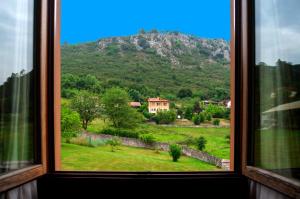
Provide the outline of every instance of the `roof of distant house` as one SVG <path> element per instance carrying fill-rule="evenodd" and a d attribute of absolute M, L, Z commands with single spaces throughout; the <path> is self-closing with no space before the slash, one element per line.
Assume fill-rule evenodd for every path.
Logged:
<path fill-rule="evenodd" d="M 139 102 L 130 102 L 130 106 L 135 107 L 140 107 L 141 105 L 141 103 Z"/>
<path fill-rule="evenodd" d="M 148 98 L 148 102 L 168 102 L 168 100 L 160 98 L 161 97 L 156 97 L 158 98 Z"/>

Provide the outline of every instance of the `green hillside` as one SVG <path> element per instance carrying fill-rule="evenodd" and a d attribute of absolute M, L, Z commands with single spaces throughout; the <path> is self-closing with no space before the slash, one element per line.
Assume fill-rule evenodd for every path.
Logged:
<path fill-rule="evenodd" d="M 223 40 L 211 39 L 203 39 L 188 35 L 168 32 L 169 33 L 151 33 L 141 34 L 125 37 L 118 37 L 103 39 L 93 42 L 73 45 L 65 44 L 62 47 L 62 69 L 63 79 L 65 74 L 79 75 L 94 75 L 101 83 L 101 87 L 105 88 L 115 86 L 124 87 L 139 90 L 147 90 L 148 95 L 156 95 L 175 96 L 180 89 L 185 88 L 191 89 L 193 93 L 207 99 L 216 98 L 229 98 L 229 47 L 227 42 Z"/>

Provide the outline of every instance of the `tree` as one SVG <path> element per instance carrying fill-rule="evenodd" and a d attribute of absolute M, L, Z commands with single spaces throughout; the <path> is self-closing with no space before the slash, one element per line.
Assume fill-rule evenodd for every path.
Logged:
<path fill-rule="evenodd" d="M 140 92 L 134 89 L 130 89 L 129 88 L 128 93 L 133 101 L 140 102 L 144 101 L 143 100 L 143 97 Z"/>
<path fill-rule="evenodd" d="M 178 145 L 177 144 L 173 144 L 169 146 L 169 153 L 173 160 L 173 162 L 177 162 L 180 157 L 182 152 L 182 148 Z"/>
<path fill-rule="evenodd" d="M 198 138 L 197 141 L 197 146 L 200 151 L 203 151 L 205 148 L 205 144 L 206 146 L 207 140 L 202 136 Z"/>
<path fill-rule="evenodd" d="M 80 117 L 78 113 L 66 107 L 62 107 L 61 112 L 61 131 L 64 132 L 73 132 L 79 130 L 80 126 Z"/>
<path fill-rule="evenodd" d="M 192 97 L 193 94 L 191 90 L 189 89 L 180 89 L 177 95 L 177 97 L 181 98 Z"/>
<path fill-rule="evenodd" d="M 113 124 L 114 127 L 119 128 L 132 128 L 136 126 L 142 119 L 142 116 L 134 109 L 129 106 L 129 97 L 126 91 L 122 89 L 118 88 L 111 88 L 106 91 L 102 99 L 104 111 L 105 114 L 110 120 Z"/>
<path fill-rule="evenodd" d="M 191 107 L 187 107 L 185 110 L 184 117 L 186 119 L 191 120 L 193 116 L 193 111 Z"/>
<path fill-rule="evenodd" d="M 171 110 L 169 111 L 158 111 L 156 116 L 154 117 L 154 121 L 155 120 L 157 124 L 168 124 L 173 123 L 176 119 L 176 112 Z"/>
<path fill-rule="evenodd" d="M 197 101 L 194 103 L 193 112 L 199 114 L 202 110 L 200 106 L 200 105 L 199 101 Z"/>
<path fill-rule="evenodd" d="M 100 116 L 101 107 L 100 104 L 100 99 L 97 95 L 90 93 L 86 91 L 81 91 L 76 97 L 71 100 L 71 108 L 79 113 L 80 117 L 80 118 L 82 121 L 82 128 L 86 130 L 88 126 L 89 121 L 90 122 L 99 116 Z"/>

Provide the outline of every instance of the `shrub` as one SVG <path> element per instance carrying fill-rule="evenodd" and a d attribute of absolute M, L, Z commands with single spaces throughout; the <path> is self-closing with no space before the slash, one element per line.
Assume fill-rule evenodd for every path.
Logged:
<path fill-rule="evenodd" d="M 137 138 L 135 139 L 139 138 L 139 133 L 127 130 L 120 129 L 106 128 L 99 132 L 102 134 L 117 136 L 122 137 L 133 138 Z"/>
<path fill-rule="evenodd" d="M 114 152 L 116 147 L 120 145 L 121 145 L 121 143 L 119 139 L 115 138 L 112 139 L 108 140 L 107 139 L 106 144 L 107 144 L 111 146 L 111 151 Z"/>
<path fill-rule="evenodd" d="M 104 140 L 96 139 L 95 140 L 90 137 L 75 137 L 77 138 L 72 138 L 69 143 L 83 146 L 91 147 L 95 147 L 104 145 L 107 143 Z"/>
<path fill-rule="evenodd" d="M 168 124 L 173 123 L 176 119 L 176 113 L 173 111 L 159 111 L 155 117 L 153 118 L 156 123 L 159 124 Z"/>
<path fill-rule="evenodd" d="M 214 119 L 213 121 L 213 125 L 218 126 L 220 125 L 220 119 Z"/>
<path fill-rule="evenodd" d="M 202 136 L 198 138 L 197 141 L 197 146 L 200 151 L 203 151 L 205 148 L 205 144 L 206 146 L 207 140 Z"/>
<path fill-rule="evenodd" d="M 74 132 L 79 130 L 80 128 L 80 117 L 78 113 L 66 107 L 62 107 L 61 112 L 61 131 L 64 132 Z"/>
<path fill-rule="evenodd" d="M 196 115 L 194 115 L 192 119 L 195 125 L 200 125 L 201 121 L 200 119 L 200 115 L 198 114 Z"/>
<path fill-rule="evenodd" d="M 205 114 L 206 113 L 200 113 L 198 114 L 193 117 L 193 121 L 195 125 L 199 125 L 204 122 L 206 117 Z"/>
<path fill-rule="evenodd" d="M 75 131 L 71 132 L 67 131 L 66 133 L 66 131 L 62 131 L 61 135 L 63 139 L 66 143 L 70 143 L 70 141 L 72 138 L 76 138 L 77 137 L 79 133 Z"/>
<path fill-rule="evenodd" d="M 177 144 L 173 144 L 169 146 L 169 153 L 172 158 L 173 162 L 177 162 L 180 157 L 182 152 L 182 148 L 178 145 Z"/>
<path fill-rule="evenodd" d="M 151 145 L 155 143 L 155 137 L 153 135 L 148 134 L 140 136 L 140 138 L 139 139 L 143 141 L 145 143 Z"/>
<path fill-rule="evenodd" d="M 206 119 L 207 121 L 211 121 L 212 119 L 212 115 L 208 113 L 207 115 L 206 113 Z"/>

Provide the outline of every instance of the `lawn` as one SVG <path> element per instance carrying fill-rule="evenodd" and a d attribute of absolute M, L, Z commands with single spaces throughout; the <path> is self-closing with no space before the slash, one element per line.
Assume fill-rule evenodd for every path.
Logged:
<path fill-rule="evenodd" d="M 215 128 L 193 127 L 180 126 L 178 127 L 158 125 L 154 124 L 145 123 L 140 125 L 134 130 L 142 134 L 149 134 L 153 135 L 158 142 L 172 143 L 176 143 L 184 141 L 190 138 L 194 139 L 202 136 L 206 138 L 207 142 L 205 151 L 214 156 L 225 159 L 230 159 L 230 145 L 225 137 L 230 134 L 230 128 Z M 108 122 L 104 122 L 104 121 L 100 119 L 96 119 L 88 126 L 88 131 L 96 133 L 100 131 L 107 126 L 108 126 Z"/>
<path fill-rule="evenodd" d="M 121 146 L 114 152 L 112 152 L 110 146 L 102 146 L 94 148 L 70 144 L 62 143 L 62 170 L 91 171 L 220 171 L 221 169 L 209 164 L 196 159 L 184 156 L 181 157 L 178 162 L 173 162 L 167 152 L 157 151 L 147 149 Z"/>

